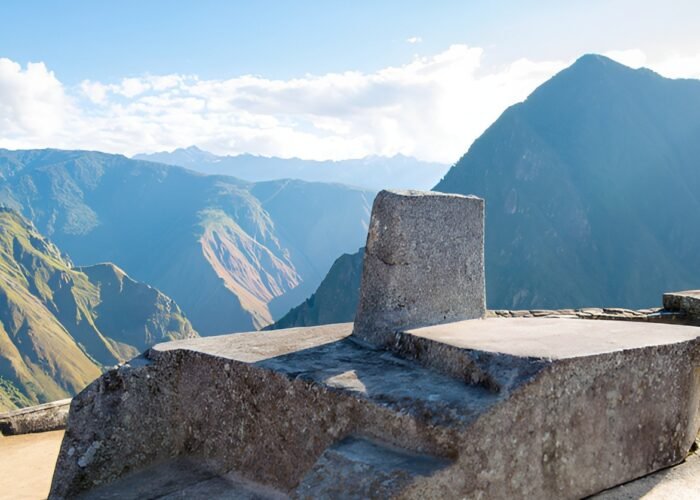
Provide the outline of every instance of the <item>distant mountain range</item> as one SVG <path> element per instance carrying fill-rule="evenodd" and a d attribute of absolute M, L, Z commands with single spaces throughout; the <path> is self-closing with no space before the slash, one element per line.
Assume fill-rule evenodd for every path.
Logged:
<path fill-rule="evenodd" d="M 178 302 L 199 334 L 206 335 L 252 330 L 267 325 L 316 289 L 337 255 L 354 250 L 364 243 L 373 192 L 341 185 L 287 180 L 253 183 L 226 176 L 204 175 L 186 169 L 96 152 L 50 150 L 0 151 L 0 202 L 26 216 L 79 265 L 112 261 L 134 278 L 156 287 Z"/>
<path fill-rule="evenodd" d="M 103 368 L 131 358 L 157 342 L 197 336 L 177 304 L 154 288 L 133 280 L 117 267 L 108 263 L 75 269 L 57 247 L 43 237 L 32 224 L 12 210 L 0 207 L 0 411 L 63 398 L 76 393 L 100 374 Z"/>
<path fill-rule="evenodd" d="M 658 304 L 663 291 L 700 288 L 700 159 L 700 80 L 670 80 L 646 69 L 633 70 L 602 56 L 586 55 L 534 91 L 525 101 L 506 110 L 435 187 L 437 191 L 479 195 L 486 199 L 486 263 L 487 299 L 489 308 L 526 309 L 597 306 L 646 307 Z M 355 292 L 357 259 L 344 257 L 345 270 L 337 269 L 323 284 L 332 294 Z M 278 325 L 313 324 L 319 317 L 325 322 L 350 321 L 353 315 L 344 309 L 336 315 L 318 311 L 281 318 Z M 333 304 L 339 297 L 326 297 L 319 288 L 314 297 L 313 304 Z"/>
<path fill-rule="evenodd" d="M 421 161 L 402 155 L 387 157 L 374 156 L 358 159 L 335 161 L 317 161 L 294 158 L 288 159 L 258 156 L 247 154 L 232 156 L 218 156 L 194 146 L 167 152 L 134 155 L 134 159 L 145 160 L 180 166 L 205 174 L 213 174 L 228 175 L 254 182 L 284 179 L 295 179 L 313 182 L 330 182 L 363 187 L 375 191 L 388 188 L 401 189 L 429 189 L 436 184 L 449 169 L 448 165 Z"/>

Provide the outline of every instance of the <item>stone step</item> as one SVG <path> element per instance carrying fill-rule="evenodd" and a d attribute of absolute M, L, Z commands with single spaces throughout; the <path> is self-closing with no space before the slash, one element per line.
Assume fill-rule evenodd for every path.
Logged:
<path fill-rule="evenodd" d="M 349 324 L 340 327 L 348 335 L 334 342 L 259 361 L 254 366 L 303 381 L 321 386 L 390 410 L 395 413 L 412 416 L 436 426 L 466 425 L 492 405 L 503 399 L 498 393 L 468 376 L 456 378 L 439 373 L 411 362 L 394 353 L 379 349 L 360 343 L 349 337 L 351 329 Z M 454 416 L 448 422 L 445 417 L 447 413 Z"/>
<path fill-rule="evenodd" d="M 126 475 L 117 480 L 93 489 L 76 497 L 80 500 L 107 500 L 190 499 L 194 498 L 216 500 L 232 499 L 241 500 L 272 500 L 289 498 L 286 494 L 268 487 L 245 480 L 234 474 L 220 475 L 206 462 L 188 457 L 177 457 L 142 469 Z"/>
<path fill-rule="evenodd" d="M 339 498 L 392 498 L 412 488 L 419 488 L 421 479 L 429 478 L 450 465 L 451 461 L 432 456 L 415 454 L 377 441 L 354 436 L 350 436 L 326 450 L 294 491 L 293 497 L 335 500 Z"/>
<path fill-rule="evenodd" d="M 340 498 L 389 498 L 418 485 L 421 479 L 427 478 L 448 466 L 450 461 L 436 457 L 416 454 L 377 441 L 355 436 L 351 436 L 328 448 L 320 457 L 293 491 L 284 492 L 242 478 L 236 473 L 219 474 L 216 467 L 204 461 L 191 457 L 177 457 L 125 475 L 114 482 L 99 486 L 76 497 L 81 500 L 125 500 L 206 498 L 212 500 L 234 499 L 239 500 L 271 500 L 293 498 L 333 499 Z"/>

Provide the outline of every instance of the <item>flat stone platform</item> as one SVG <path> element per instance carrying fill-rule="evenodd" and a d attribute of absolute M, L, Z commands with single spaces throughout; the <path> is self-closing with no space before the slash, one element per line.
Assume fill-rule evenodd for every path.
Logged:
<path fill-rule="evenodd" d="M 242 480 L 255 495 L 265 491 L 296 497 L 337 498 L 340 493 L 346 498 L 389 497 L 581 498 L 678 463 L 685 458 L 700 426 L 700 330 L 686 326 L 570 319 L 498 318 L 473 320 L 398 332 L 386 351 L 363 343 L 351 336 L 352 324 L 249 333 L 178 341 L 157 345 L 143 356 L 103 376 L 74 398 L 50 496 L 62 498 L 99 491 L 157 464 L 177 464 L 180 459 L 204 465 L 212 477 L 230 477 L 232 495 Z"/>
<path fill-rule="evenodd" d="M 588 320 L 575 320 L 519 318 L 507 319 L 492 318 L 480 320 L 470 320 L 409 330 L 405 334 L 463 349 L 489 352 L 521 357 L 545 358 L 558 360 L 609 353 L 626 350 L 692 341 L 700 334 L 697 329 L 676 325 L 665 325 L 661 327 L 651 323 L 641 323 Z"/>

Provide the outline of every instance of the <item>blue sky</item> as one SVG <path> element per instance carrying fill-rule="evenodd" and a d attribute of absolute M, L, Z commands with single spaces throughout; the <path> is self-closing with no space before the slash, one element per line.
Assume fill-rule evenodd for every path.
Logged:
<path fill-rule="evenodd" d="M 131 154 L 197 144 L 217 152 L 331 158 L 400 153 L 446 162 L 454 161 L 498 114 L 585 52 L 605 53 L 631 66 L 646 65 L 670 77 L 700 77 L 700 37 L 696 26 L 700 16 L 700 2 L 680 0 L 669 3 L 619 0 L 578 2 L 392 1 L 118 1 L 64 1 L 58 2 L 6 1 L 0 7 L 0 147 L 84 147 Z"/>
<path fill-rule="evenodd" d="M 108 80 L 144 74 L 193 73 L 205 78 L 224 78 L 236 74 L 260 74 L 274 79 L 355 69 L 369 71 L 410 61 L 415 53 L 436 53 L 455 43 L 488 48 L 494 64 L 519 57 L 540 58 L 574 58 L 583 53 L 638 48 L 653 52 L 682 49 L 699 52 L 700 40 L 696 33 L 700 15 L 700 2 L 588 1 L 491 2 L 481 1 L 340 1 L 336 0 L 296 1 L 153 0 L 145 1 L 20 1 L 2 2 L 1 55 L 22 63 L 41 60 L 60 74 L 62 81 L 72 85 L 86 78 Z M 421 37 L 421 44 L 406 44 L 410 37 Z"/>

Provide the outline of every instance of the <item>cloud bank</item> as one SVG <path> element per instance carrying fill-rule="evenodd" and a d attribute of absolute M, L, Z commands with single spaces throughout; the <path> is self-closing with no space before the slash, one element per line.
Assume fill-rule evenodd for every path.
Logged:
<path fill-rule="evenodd" d="M 483 49 L 455 44 L 443 52 L 370 73 L 351 71 L 283 80 L 246 75 L 220 80 L 203 80 L 194 75 L 168 75 L 131 77 L 115 82 L 84 81 L 76 87 L 67 88 L 43 63 L 30 63 L 24 67 L 8 59 L 0 59 L 0 147 L 13 148 L 55 147 L 91 149 L 128 154 L 168 150 L 193 144 L 220 154 L 254 153 L 259 155 L 316 159 L 340 159 L 376 155 L 404 154 L 427 160 L 454 163 L 507 106 L 522 100 L 536 87 L 572 61 L 536 61 L 522 59 L 497 67 L 485 68 Z M 687 73 L 689 68 L 699 68 L 700 58 L 674 56 L 652 68 L 668 76 L 700 76 Z M 608 55 L 632 66 L 649 64 L 642 51 L 614 51 Z"/>

